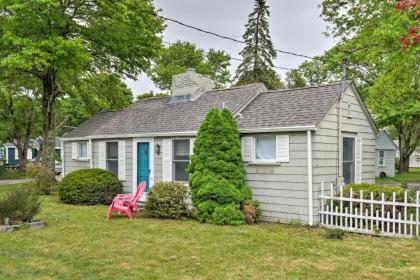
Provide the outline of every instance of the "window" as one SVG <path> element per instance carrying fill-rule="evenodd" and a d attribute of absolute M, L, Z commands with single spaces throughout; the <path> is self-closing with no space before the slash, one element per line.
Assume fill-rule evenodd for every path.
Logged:
<path fill-rule="evenodd" d="M 344 182 L 347 184 L 355 182 L 355 138 L 349 137 L 344 137 L 343 140 L 343 157 L 342 162 L 343 164 L 342 169 L 343 167 L 343 172 Z"/>
<path fill-rule="evenodd" d="M 276 160 L 276 137 L 274 136 L 257 136 L 259 137 L 255 137 L 255 159 L 258 160 L 265 160 L 272 161 Z"/>
<path fill-rule="evenodd" d="M 106 169 L 111 172 L 116 176 L 118 177 L 118 142 L 107 142 L 106 145 Z"/>
<path fill-rule="evenodd" d="M 180 181 L 184 182 L 188 181 L 188 177 L 187 170 L 189 164 L 190 146 L 190 139 L 185 139 L 180 140 L 173 140 L 173 177 L 174 181 Z"/>
<path fill-rule="evenodd" d="M 378 153 L 379 153 L 378 160 L 378 164 L 379 166 L 383 166 L 385 165 L 385 161 L 384 156 L 385 158 L 384 150 L 379 150 Z"/>
<path fill-rule="evenodd" d="M 85 142 L 80 142 L 79 145 L 79 158 L 84 159 L 88 158 L 87 151 L 87 144 L 89 143 Z"/>

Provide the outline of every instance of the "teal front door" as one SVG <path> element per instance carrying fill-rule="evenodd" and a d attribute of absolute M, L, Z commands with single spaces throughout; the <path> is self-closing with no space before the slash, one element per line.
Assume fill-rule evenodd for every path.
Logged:
<path fill-rule="evenodd" d="M 137 146 L 137 185 L 142 181 L 146 181 L 146 190 L 144 191 L 148 192 L 150 187 L 149 184 L 149 176 L 150 172 L 149 159 L 149 143 L 138 143 Z"/>

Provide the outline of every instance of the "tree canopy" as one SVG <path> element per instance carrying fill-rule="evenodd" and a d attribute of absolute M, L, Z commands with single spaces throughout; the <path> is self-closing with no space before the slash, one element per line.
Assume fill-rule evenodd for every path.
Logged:
<path fill-rule="evenodd" d="M 272 89 L 285 88 L 276 72 L 273 69 L 273 60 L 278 56 L 274 49 L 269 30 L 268 18 L 270 15 L 269 6 L 267 5 L 265 0 L 255 0 L 254 9 L 249 16 L 248 22 L 245 26 L 246 30 L 243 36 L 246 46 L 240 53 L 243 58 L 243 60 L 236 71 L 237 85 L 240 85 L 252 83 L 264 83 L 268 89 Z"/>
<path fill-rule="evenodd" d="M 340 2 L 329 0 L 324 0 L 322 4 L 322 16 L 330 25 L 328 36 L 332 36 L 339 40 L 338 44 L 321 56 L 312 61 L 303 63 L 299 68 L 305 79 L 311 84 L 341 79 L 341 64 L 345 59 L 347 66 L 347 78 L 355 81 L 363 98 L 372 112 L 378 124 L 383 127 L 387 126 L 397 133 L 397 137 L 400 142 L 400 171 L 407 172 L 409 156 L 420 143 L 420 50 L 420 46 L 413 41 L 406 45 L 407 30 L 414 26 L 420 26 L 416 14 L 419 8 L 415 6 L 408 12 L 404 9 L 398 8 L 399 3 L 391 0 L 363 0 Z"/>
<path fill-rule="evenodd" d="M 111 0 L 91 1 L 26 0 L 6 0 L 0 2 L 0 72 L 11 77 L 18 76 L 38 79 L 42 86 L 40 93 L 44 142 L 43 157 L 43 162 L 52 168 L 54 164 L 54 138 L 56 119 L 56 108 L 57 100 L 64 95 L 63 84 L 70 82 L 76 82 L 84 78 L 90 73 L 113 73 L 120 76 L 134 78 L 145 71 L 149 71 L 153 60 L 158 56 L 161 48 L 161 33 L 164 27 L 162 20 L 156 14 L 155 8 L 150 0 L 127 0 L 115 1 Z"/>
<path fill-rule="evenodd" d="M 197 73 L 207 76 L 213 80 L 216 88 L 223 88 L 232 80 L 228 68 L 230 65 L 230 56 L 223 51 L 211 49 L 207 52 L 197 47 L 194 43 L 178 41 L 163 49 L 158 59 L 156 59 L 156 64 L 153 69 L 151 77 L 155 84 L 164 90 L 169 90 L 171 87 L 172 76 L 178 74 L 185 73 L 190 68 L 194 69 Z"/>

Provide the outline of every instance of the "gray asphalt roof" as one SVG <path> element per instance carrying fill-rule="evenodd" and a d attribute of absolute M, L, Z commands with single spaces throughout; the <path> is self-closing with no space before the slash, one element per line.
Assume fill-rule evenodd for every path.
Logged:
<path fill-rule="evenodd" d="M 315 87 L 311 87 L 295 89 L 271 91 L 260 93 L 241 113 L 242 117 L 237 119 L 238 127 L 244 129 L 279 127 L 306 126 L 317 125 L 328 111 L 335 103 L 340 95 L 341 91 L 341 83 L 323 85 Z"/>
<path fill-rule="evenodd" d="M 252 100 L 241 112 L 241 116 L 237 118 L 238 128 L 244 129 L 317 125 L 339 97 L 341 90 L 340 83 L 297 89 L 271 91 L 267 92 L 262 84 L 254 84 L 222 90 L 207 92 L 194 101 L 179 103 L 169 103 L 171 97 L 154 98 L 137 101 L 125 110 L 101 112 L 68 133 L 63 138 L 106 135 L 137 134 L 197 131 L 202 121 L 210 108 L 217 108 L 221 109 L 223 105 L 234 112 L 242 108 L 248 101 Z"/>
<path fill-rule="evenodd" d="M 233 111 L 237 110 L 243 104 L 259 92 L 266 89 L 262 84 L 251 84 L 249 85 L 222 90 L 207 92 L 194 101 L 179 103 L 169 103 L 170 97 L 153 98 L 137 101 L 128 108 L 123 110 L 103 112 L 99 113 L 92 118 L 83 123 L 77 128 L 64 135 L 64 138 L 80 137 L 100 135 L 147 133 L 182 132 L 196 131 L 210 108 L 217 108 L 221 109 L 223 105 Z"/>

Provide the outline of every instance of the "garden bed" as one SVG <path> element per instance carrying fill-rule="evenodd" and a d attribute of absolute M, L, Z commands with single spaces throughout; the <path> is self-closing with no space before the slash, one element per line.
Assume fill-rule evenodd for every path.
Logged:
<path fill-rule="evenodd" d="M 21 229 L 35 229 L 42 228 L 47 224 L 43 221 L 32 221 L 34 222 L 29 222 L 20 224 L 12 225 L 1 225 L 0 228 L 0 232 L 12 232 Z"/>

